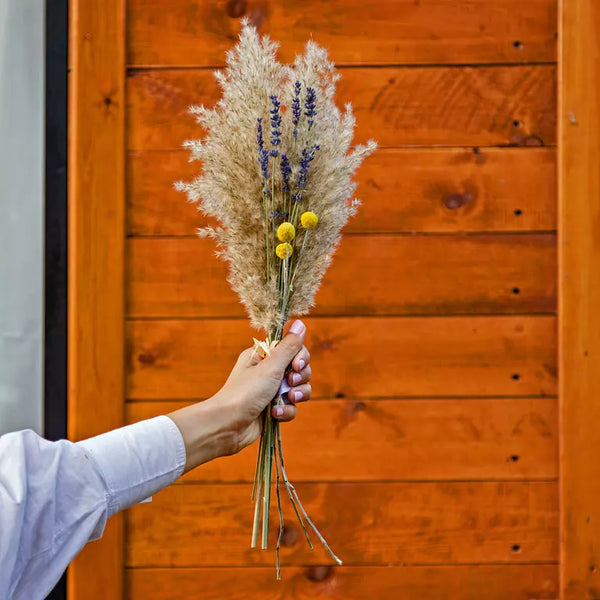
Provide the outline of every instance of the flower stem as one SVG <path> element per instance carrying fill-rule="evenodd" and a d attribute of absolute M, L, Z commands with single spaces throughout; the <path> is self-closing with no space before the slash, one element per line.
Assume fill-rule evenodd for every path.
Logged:
<path fill-rule="evenodd" d="M 265 447 L 264 484 L 263 510 L 262 529 L 262 548 L 266 550 L 268 543 L 269 513 L 270 505 L 270 497 L 272 473 L 272 462 L 273 422 L 269 405 L 268 410 L 265 416 L 267 420 Z"/>

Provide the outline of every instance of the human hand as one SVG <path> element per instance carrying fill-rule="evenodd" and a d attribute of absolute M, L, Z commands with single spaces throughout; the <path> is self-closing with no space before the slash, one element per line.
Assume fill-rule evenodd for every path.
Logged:
<path fill-rule="evenodd" d="M 309 352 L 303 344 L 307 329 L 301 320 L 295 320 L 287 334 L 267 358 L 261 359 L 252 347 L 241 353 L 238 360 L 224 386 L 211 400 L 220 404 L 229 414 L 231 428 L 238 434 L 231 453 L 237 452 L 255 441 L 260 434 L 262 425 L 261 414 L 276 395 L 287 367 L 291 364 L 291 369 L 286 377 L 291 389 L 288 393 L 290 404 L 272 407 L 272 416 L 280 421 L 291 421 L 297 414 L 296 403 L 310 399 L 311 393 L 310 380 L 312 376 Z"/>
<path fill-rule="evenodd" d="M 216 457 L 236 453 L 256 440 L 260 433 L 262 424 L 261 415 L 276 395 L 288 365 L 292 367 L 286 378 L 291 388 L 288 394 L 289 404 L 272 408 L 272 416 L 280 421 L 289 421 L 295 418 L 297 411 L 295 403 L 309 400 L 311 395 L 310 380 L 312 376 L 309 351 L 303 346 L 307 327 L 298 319 L 292 325 L 287 334 L 267 358 L 261 359 L 251 347 L 241 353 L 224 386 L 211 399 L 179 410 L 167 415 L 175 422 L 182 434 L 186 448 L 186 471 Z"/>

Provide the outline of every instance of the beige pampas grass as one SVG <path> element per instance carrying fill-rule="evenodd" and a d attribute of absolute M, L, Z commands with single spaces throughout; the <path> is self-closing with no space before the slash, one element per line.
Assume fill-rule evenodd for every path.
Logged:
<path fill-rule="evenodd" d="M 189 110 L 206 133 L 204 139 L 185 142 L 192 158 L 202 162 L 203 172 L 192 182 L 175 184 L 201 211 L 219 221 L 221 227 L 204 229 L 199 232 L 216 240 L 218 255 L 229 262 L 229 282 L 245 306 L 254 327 L 264 329 L 267 334 L 266 348 L 281 339 L 284 326 L 291 314 L 300 315 L 307 313 L 340 240 L 342 227 L 356 211 L 359 201 L 353 198 L 356 185 L 352 177 L 364 158 L 376 149 L 375 141 L 351 148 L 355 120 L 349 103 L 341 113 L 334 102 L 335 85 L 339 78 L 324 49 L 310 40 L 292 65 L 282 65 L 276 59 L 277 45 L 265 36 L 261 38 L 245 19 L 237 46 L 227 53 L 227 69 L 215 73 L 223 95 L 212 110 L 199 105 Z M 303 526 L 301 512 L 325 545 L 329 548 L 304 511 L 283 467 L 279 426 L 268 410 L 265 414 L 255 485 L 256 497 L 255 524 L 252 545 L 257 545 L 259 522 L 262 508 L 262 547 L 266 547 L 271 484 L 274 459 L 279 509 L 279 477 L 283 477 L 290 499 Z"/>
<path fill-rule="evenodd" d="M 222 90 L 222 97 L 213 109 L 193 106 L 190 111 L 207 133 L 204 139 L 189 141 L 184 144 L 191 151 L 191 160 L 203 161 L 203 172 L 193 182 L 176 184 L 204 213 L 217 219 L 223 227 L 203 231 L 217 241 L 220 256 L 229 262 L 229 281 L 245 306 L 253 326 L 272 333 L 292 314 L 306 314 L 339 242 L 341 229 L 355 212 L 359 201 L 352 199 L 356 186 L 352 178 L 365 157 L 377 148 L 374 142 L 350 149 L 355 123 L 350 104 L 342 114 L 334 103 L 335 84 L 339 78 L 324 49 L 309 41 L 303 54 L 290 66 L 281 65 L 276 59 L 277 45 L 266 37 L 260 38 L 255 29 L 245 22 L 238 45 L 227 53 L 227 70 L 215 74 Z M 302 253 L 297 252 L 289 267 L 297 272 L 286 313 L 280 314 L 277 281 L 277 263 L 272 261 L 268 272 L 265 251 L 266 234 L 275 241 L 274 230 L 290 203 L 282 189 L 284 185 L 281 167 L 281 154 L 286 154 L 292 169 L 291 183 L 297 182 L 303 150 L 316 144 L 319 148 L 309 166 L 306 185 L 302 192 L 301 210 L 310 210 L 319 216 L 319 225 L 316 230 L 299 230 L 295 246 L 304 244 Z M 264 202 L 265 198 L 257 149 L 257 118 L 262 119 L 265 148 L 269 149 L 270 126 L 273 94 L 281 104 L 279 157 L 269 157 L 270 213 L 278 213 L 271 221 L 265 221 Z M 316 93 L 316 111 L 310 131 L 304 103 L 308 88 Z M 301 84 L 299 99 L 302 108 L 299 123 L 294 127 L 292 110 L 296 81 Z"/>

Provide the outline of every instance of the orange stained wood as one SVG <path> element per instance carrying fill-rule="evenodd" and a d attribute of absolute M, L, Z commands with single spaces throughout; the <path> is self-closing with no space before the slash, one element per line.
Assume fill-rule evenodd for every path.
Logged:
<path fill-rule="evenodd" d="M 546 313 L 556 311 L 556 239 L 554 234 L 526 235 L 419 236 L 367 235 L 345 237 L 317 295 L 314 315 L 364 315 L 502 313 Z M 131 239 L 128 244 L 128 314 L 135 317 L 241 316 L 245 314 L 238 298 L 227 282 L 228 265 L 215 256 L 214 241 L 196 238 L 167 239 Z M 360 284 L 356 280 L 356 273 L 361 273 Z"/>
<path fill-rule="evenodd" d="M 126 586 L 128 597 L 158 600 L 173 600 L 173 590 L 177 589 L 182 598 L 201 597 L 205 600 L 222 600 L 224 588 L 230 600 L 246 600 L 259 597 L 265 600 L 387 600 L 397 597 L 400 589 L 410 599 L 427 600 L 532 600 L 556 600 L 558 585 L 557 566 L 553 564 L 534 564 L 530 565 L 478 565 L 442 567 L 390 567 L 382 566 L 337 568 L 326 565 L 316 565 L 304 567 L 283 567 L 281 582 L 274 579 L 271 567 L 229 568 L 191 568 L 181 569 L 159 568 L 145 568 L 127 569 Z"/>
<path fill-rule="evenodd" d="M 249 549 L 252 514 L 250 498 L 256 448 L 210 463 L 126 514 L 127 536 L 118 518 L 110 522 L 103 541 L 94 543 L 77 560 L 69 578 L 71 599 L 122 598 L 341 599 L 550 600 L 558 596 L 558 403 L 556 317 L 556 143 L 570 143 L 561 156 L 562 202 L 563 275 L 574 272 L 579 288 L 562 279 L 562 368 L 578 374 L 585 359 L 592 371 L 594 334 L 588 327 L 585 283 L 596 281 L 584 258 L 594 250 L 590 198 L 598 183 L 593 159 L 571 162 L 583 147 L 597 152 L 596 140 L 583 125 L 597 124 L 580 79 L 563 77 L 562 138 L 556 134 L 556 46 L 557 0 L 366 0 L 304 1 L 279 0 L 74 0 L 71 4 L 70 207 L 70 434 L 77 439 L 171 410 L 215 393 L 222 385 L 240 350 L 256 336 L 225 279 L 227 266 L 213 257 L 214 245 L 193 235 L 208 221 L 171 186 L 199 174 L 202 164 L 189 163 L 181 142 L 204 134 L 187 113 L 189 104 L 213 105 L 219 94 L 210 70 L 221 66 L 245 16 L 282 43 L 280 58 L 289 61 L 309 37 L 330 49 L 332 59 L 342 66 L 337 103 L 354 103 L 359 143 L 372 136 L 383 146 L 359 171 L 357 196 L 365 201 L 326 277 L 313 316 L 307 318 L 316 400 L 301 406 L 301 417 L 283 430 L 288 471 L 310 513 L 347 566 L 333 569 L 323 549 L 308 552 L 289 505 L 282 553 L 284 582 L 275 582 L 273 549 L 278 518 L 273 509 L 270 551 Z M 576 600 L 595 588 L 595 525 L 582 519 L 593 509 L 593 456 L 580 466 L 574 431 L 593 432 L 582 399 L 594 390 L 568 378 L 561 383 L 563 424 L 573 434 L 564 442 L 563 585 Z M 599 12 L 586 0 L 569 14 L 571 30 L 591 32 Z M 587 36 L 562 47 L 575 62 L 598 53 Z M 583 315 L 585 329 L 570 326 Z"/>
<path fill-rule="evenodd" d="M 582 0 L 578 2 L 562 2 L 562 31 L 559 124 L 560 128 L 559 207 L 560 219 L 560 290 L 561 296 L 559 322 L 560 335 L 561 407 L 561 599 L 576 600 L 597 596 L 600 588 L 599 560 L 600 554 L 600 472 L 598 466 L 600 451 L 600 436 L 597 431 L 600 417 L 600 272 L 598 268 L 600 251 L 600 4 L 594 0 Z"/>
<path fill-rule="evenodd" d="M 356 144 L 375 137 L 382 147 L 413 145 L 421 146 L 525 145 L 551 145 L 556 143 L 556 79 L 554 65 L 527 65 L 523 66 L 440 67 L 386 67 L 371 69 L 364 67 L 343 70 L 336 97 L 339 105 L 351 100 L 357 120 Z M 128 149 L 136 151 L 178 149 L 186 139 L 202 137 L 202 131 L 187 111 L 191 104 L 213 105 L 218 98 L 218 87 L 212 73 L 206 70 L 131 70 L 128 80 Z"/>
<path fill-rule="evenodd" d="M 165 65 L 210 66 L 223 64 L 225 54 L 237 37 L 241 17 L 245 16 L 263 32 L 281 42 L 280 59 L 290 63 L 311 37 L 330 50 L 331 57 L 338 64 L 408 64 L 545 62 L 556 61 L 556 0 L 537 0 L 523 3 L 518 0 L 472 0 L 467 4 L 453 0 L 429 0 L 423 3 L 412 0 L 305 0 L 301 2 L 281 0 L 130 0 L 128 7 L 129 34 L 128 47 L 128 62 L 133 65 Z"/>
<path fill-rule="evenodd" d="M 418 396 L 497 396 L 552 395 L 556 393 L 556 322 L 554 316 L 482 316 L 478 317 L 307 318 L 308 330 L 307 344 L 311 347 L 313 368 L 318 375 L 314 383 L 316 397 L 334 397 L 339 394 L 361 397 Z M 202 321 L 190 320 L 136 320 L 127 323 L 128 398 L 137 399 L 171 399 L 200 398 L 212 395 L 222 386 L 241 349 L 249 346 L 254 332 L 245 320 L 215 319 Z"/>
<path fill-rule="evenodd" d="M 507 399 L 476 399 L 368 400 L 354 399 L 315 401 L 300 405 L 301 415 L 293 425 L 282 427 L 286 470 L 294 482 L 307 481 L 479 480 L 492 479 L 516 480 L 529 479 L 551 479 L 557 477 L 557 399 L 511 398 Z M 252 482 L 256 457 L 253 447 L 233 456 L 214 461 L 188 473 L 182 482 Z M 178 402 L 129 402 L 127 406 L 127 421 L 134 422 L 178 409 L 187 403 Z"/>
<path fill-rule="evenodd" d="M 520 148 L 428 149 L 383 149 L 368 158 L 358 172 L 356 194 L 363 202 L 359 214 L 348 222 L 344 232 L 359 233 L 402 232 L 475 232 L 548 231 L 556 229 L 556 148 Z M 179 180 L 190 181 L 201 172 L 202 166 L 197 162 L 189 162 L 187 151 L 132 152 L 128 159 L 128 234 L 132 236 L 191 235 L 210 221 L 197 210 L 197 205 L 185 202 L 185 196 L 174 189 L 174 182 Z"/>
<path fill-rule="evenodd" d="M 70 440 L 78 440 L 102 433 L 123 424 L 124 287 L 124 244 L 125 194 L 124 115 L 125 99 L 124 0 L 105 0 L 101 3 L 85 0 L 72 0 L 70 6 L 69 159 L 69 243 L 68 266 L 69 285 L 68 328 L 68 431 Z M 102 540 L 87 546 L 69 567 L 68 594 L 72 600 L 119 599 L 123 593 L 123 518 L 120 514 L 108 523 Z"/>
<path fill-rule="evenodd" d="M 526 563 L 556 561 L 558 554 L 558 491 L 555 482 L 337 483 L 301 483 L 296 486 L 307 510 L 331 546 L 339 552 L 346 566 L 371 565 Z M 251 484 L 204 485 L 189 484 L 170 487 L 154 496 L 152 503 L 133 507 L 127 514 L 128 543 L 125 562 L 129 567 L 274 566 L 278 527 L 277 510 L 273 507 L 270 523 L 269 550 L 259 551 L 250 548 L 248 541 L 252 527 Z M 317 545 L 312 552 L 302 537 L 300 526 L 293 520 L 288 500 L 284 497 L 285 512 L 290 515 L 288 542 L 281 549 L 282 565 L 318 565 L 331 563 L 325 551 Z"/>

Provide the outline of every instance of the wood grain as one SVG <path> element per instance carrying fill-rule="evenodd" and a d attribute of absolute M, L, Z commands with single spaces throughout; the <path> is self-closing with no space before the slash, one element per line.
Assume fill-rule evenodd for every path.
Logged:
<path fill-rule="evenodd" d="M 557 484 L 553 482 L 487 483 L 364 483 L 298 484 L 297 490 L 309 514 L 347 566 L 382 564 L 391 565 L 473 563 L 514 563 L 556 560 L 558 551 L 558 525 Z M 171 487 L 154 496 L 152 503 L 135 506 L 126 514 L 129 539 L 125 560 L 129 567 L 273 566 L 278 525 L 276 506 L 271 516 L 270 549 L 265 551 L 250 548 L 249 538 L 252 526 L 251 484 L 209 485 L 190 484 Z M 331 563 L 323 549 L 318 546 L 311 552 L 292 518 L 293 512 L 285 501 L 284 509 L 289 518 L 286 542 L 281 552 L 282 565 L 317 565 Z"/>
<path fill-rule="evenodd" d="M 529 66 L 472 67 L 450 68 L 445 67 L 413 68 L 388 67 L 375 69 L 355 68 L 345 70 L 338 88 L 337 103 L 352 101 L 357 119 L 356 143 L 363 142 L 372 137 L 383 147 L 411 146 L 536 145 L 553 145 L 556 140 L 556 94 L 555 69 L 553 65 Z M 213 105 L 218 97 L 217 85 L 210 71 L 185 70 L 131 71 L 128 78 L 128 150 L 161 150 L 179 148 L 186 139 L 201 137 L 202 133 L 187 111 L 189 106 L 195 104 Z"/>
<path fill-rule="evenodd" d="M 210 66 L 224 64 L 225 53 L 234 44 L 240 28 L 239 18 L 247 15 L 260 32 L 269 34 L 281 43 L 280 60 L 291 63 L 309 38 L 329 49 L 333 60 L 339 64 L 395 64 L 528 62 L 556 60 L 556 0 L 539 0 L 522 3 L 515 0 L 474 1 L 436 0 L 421 4 L 410 0 L 380 0 L 376 2 L 357 0 L 308 0 L 298 3 L 287 0 L 205 0 L 193 2 L 189 0 L 130 0 L 128 4 L 129 39 L 128 62 L 134 65 L 167 65 Z"/>
<path fill-rule="evenodd" d="M 382 315 L 494 313 L 552 313 L 556 304 L 556 242 L 554 234 L 524 235 L 429 236 L 411 237 L 386 235 L 345 237 L 316 297 L 315 315 Z M 128 242 L 127 280 L 128 284 L 128 315 L 138 317 L 210 317 L 243 316 L 244 312 L 238 298 L 227 282 L 227 264 L 215 256 L 215 246 L 211 240 L 187 239 L 133 239 Z"/>
<path fill-rule="evenodd" d="M 345 231 L 354 233 L 520 231 L 547 231 L 556 229 L 556 152 L 554 148 L 487 148 L 483 149 L 382 149 L 368 159 L 359 170 L 357 195 L 363 202 L 358 217 L 350 220 Z M 133 236 L 160 235 L 190 235 L 210 221 L 180 193 L 174 190 L 173 183 L 178 180 L 190 181 L 201 172 L 201 164 L 188 162 L 187 151 L 132 152 L 128 158 L 128 235 Z"/>
<path fill-rule="evenodd" d="M 312 354 L 315 397 L 334 397 L 341 394 L 349 397 L 432 396 L 500 396 L 551 395 L 556 393 L 556 322 L 553 316 L 496 316 L 490 317 L 308 318 L 307 344 Z M 235 320 L 140 320 L 127 323 L 127 394 L 130 399 L 180 399 L 209 397 L 222 386 L 240 351 L 248 346 L 255 332 L 251 330 L 245 319 Z"/>
<path fill-rule="evenodd" d="M 558 567 L 552 563 L 531 565 L 493 565 L 438 567 L 347 567 L 339 568 L 321 565 L 309 567 L 289 567 L 282 569 L 282 580 L 277 582 L 273 575 L 273 569 L 268 567 L 231 568 L 145 569 L 127 569 L 126 574 L 127 599 L 135 600 L 178 600 L 182 598 L 200 597 L 204 600 L 222 600 L 224 588 L 230 600 L 247 600 L 257 597 L 269 600 L 388 600 L 400 597 L 412 600 L 532 600 L 556 600 L 558 592 Z"/>
<path fill-rule="evenodd" d="M 562 25 L 561 72 L 559 200 L 560 224 L 560 274 L 561 305 L 559 325 L 560 334 L 561 402 L 561 598 L 568 600 L 598 597 L 600 586 L 598 567 L 600 548 L 600 480 L 598 466 L 600 447 L 597 425 L 600 418 L 600 314 L 600 289 L 598 216 L 600 212 L 600 56 L 600 5 L 592 0 L 576 2 L 561 2 Z"/>
<path fill-rule="evenodd" d="M 299 416 L 293 424 L 284 428 L 283 435 L 287 471 L 294 481 L 376 481 L 423 480 L 548 479 L 557 477 L 557 401 L 553 399 L 515 399 L 406 400 L 334 400 L 301 404 Z M 255 445 L 236 455 L 208 463 L 186 475 L 182 481 L 221 482 L 252 482 L 257 449 Z M 127 403 L 126 420 L 132 422 L 171 412 L 187 404 L 178 402 Z M 318 439 L 318 448 L 312 444 Z"/>
<path fill-rule="evenodd" d="M 71 67 L 69 86 L 68 205 L 68 433 L 70 440 L 78 440 L 99 434 L 122 425 L 124 377 L 124 290 L 125 138 L 124 115 L 125 95 L 124 0 L 107 0 L 101 3 L 75 0 L 69 3 L 69 62 Z M 118 514 L 107 526 L 102 540 L 85 548 L 71 564 L 68 574 L 68 593 L 71 600 L 121 598 L 123 593 L 123 518 Z"/>

